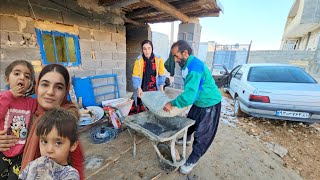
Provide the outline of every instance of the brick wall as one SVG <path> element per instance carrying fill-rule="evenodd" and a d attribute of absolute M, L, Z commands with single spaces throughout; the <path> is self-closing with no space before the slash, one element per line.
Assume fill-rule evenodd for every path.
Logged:
<path fill-rule="evenodd" d="M 32 62 L 38 72 L 41 70 L 41 59 L 40 50 L 36 40 L 34 14 L 39 21 L 45 20 L 54 23 L 58 23 L 64 25 L 75 25 L 79 30 L 79 39 L 81 55 L 81 65 L 77 67 L 68 67 L 70 74 L 77 77 L 113 73 L 117 74 L 119 83 L 121 96 L 125 96 L 126 92 L 126 28 L 120 15 L 115 13 L 107 12 L 98 13 L 91 11 L 79 6 L 76 1 L 72 0 L 61 1 L 60 4 L 49 1 L 30 0 L 32 6 L 33 12 L 27 2 L 29 1 L 11 0 L 1 0 L 0 13 L 0 42 L 1 46 L 0 55 L 0 89 L 5 88 L 4 75 L 4 69 L 10 63 L 15 60 L 27 60 Z"/>

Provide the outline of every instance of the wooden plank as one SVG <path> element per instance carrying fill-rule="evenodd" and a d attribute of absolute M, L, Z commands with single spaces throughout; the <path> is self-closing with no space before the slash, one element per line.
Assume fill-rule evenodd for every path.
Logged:
<path fill-rule="evenodd" d="M 176 8 L 170 4 L 162 0 L 139 0 L 146 3 L 161 11 L 165 12 L 176 18 L 180 20 L 184 23 L 188 23 L 190 18 L 188 16 L 181 12 Z"/>
<path fill-rule="evenodd" d="M 127 23 L 129 23 L 133 24 L 137 26 L 145 26 L 147 25 L 141 22 L 135 21 L 124 17 L 124 21 Z"/>

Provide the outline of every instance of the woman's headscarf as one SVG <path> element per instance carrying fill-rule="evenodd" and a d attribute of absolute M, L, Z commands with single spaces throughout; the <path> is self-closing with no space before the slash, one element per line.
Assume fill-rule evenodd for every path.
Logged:
<path fill-rule="evenodd" d="M 40 152 L 39 143 L 39 138 L 36 134 L 36 132 L 37 126 L 41 117 L 46 111 L 45 109 L 38 104 L 37 110 L 36 111 L 33 117 L 33 122 L 30 124 L 29 128 L 29 132 L 26 144 L 24 148 L 23 157 L 21 165 L 21 170 L 23 170 L 28 164 L 30 162 L 41 156 Z M 68 110 L 72 111 L 75 115 L 79 116 L 77 108 L 74 103 L 71 102 L 67 100 L 67 96 L 70 88 L 70 83 L 69 81 L 66 85 L 66 94 L 62 103 L 60 106 L 61 107 Z M 44 75 L 49 72 L 54 72 L 54 71 L 59 73 L 56 69 L 57 67 L 62 65 L 55 64 L 51 64 L 44 67 L 44 68 L 41 72 L 37 81 L 36 84 L 35 91 L 36 89 L 36 95 L 38 95 L 38 89 L 40 80 L 43 76 Z M 66 71 L 68 77 L 69 76 L 70 78 L 68 71 Z M 48 72 L 43 72 L 43 71 L 47 71 Z M 50 70 L 47 69 L 49 68 Z M 65 78 L 63 75 L 62 76 Z"/>
<path fill-rule="evenodd" d="M 142 87 L 141 87 L 143 91 L 147 91 L 148 89 L 148 84 L 151 80 L 151 75 L 153 71 L 152 68 L 152 64 L 154 60 L 153 45 L 151 41 L 149 40 L 145 40 L 141 43 L 142 55 L 142 56 L 144 60 L 145 64 L 143 76 L 142 81 Z M 146 57 L 143 52 L 143 45 L 145 44 L 149 44 L 151 46 L 152 50 L 151 54 L 149 58 Z"/>

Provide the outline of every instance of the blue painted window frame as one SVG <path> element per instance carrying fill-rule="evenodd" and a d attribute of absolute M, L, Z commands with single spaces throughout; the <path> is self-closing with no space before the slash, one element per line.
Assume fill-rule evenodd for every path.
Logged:
<path fill-rule="evenodd" d="M 36 28 L 36 32 L 37 40 L 40 48 L 41 58 L 42 56 L 42 61 L 44 65 L 51 64 L 51 62 L 48 62 L 46 56 L 42 35 L 44 34 L 48 34 L 52 36 L 53 42 L 55 43 L 55 36 L 63 36 L 66 44 L 66 49 L 68 48 L 68 42 L 66 41 L 66 37 L 72 37 L 74 41 L 74 44 L 76 56 L 76 62 L 70 62 L 70 58 L 67 50 L 66 51 L 68 62 L 58 62 L 57 55 L 56 45 L 54 44 L 54 50 L 56 62 L 58 64 L 60 64 L 64 66 L 79 66 L 81 63 L 81 59 L 79 41 L 79 37 L 76 35 L 71 34 L 67 33 L 64 33 L 56 31 L 47 31 L 41 30 Z"/>

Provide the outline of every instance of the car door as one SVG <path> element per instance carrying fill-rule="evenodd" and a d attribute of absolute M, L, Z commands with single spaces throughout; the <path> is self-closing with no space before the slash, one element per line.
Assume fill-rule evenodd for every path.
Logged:
<path fill-rule="evenodd" d="M 215 82 L 218 87 L 218 88 L 223 87 L 228 83 L 229 72 L 228 71 L 226 67 L 224 66 L 226 65 L 220 64 L 214 64 L 212 68 L 212 77 L 214 78 Z"/>
<path fill-rule="evenodd" d="M 229 91 L 232 97 L 234 98 L 236 93 L 238 93 L 242 86 L 241 84 L 241 80 L 243 73 L 244 67 L 242 66 L 237 67 L 234 72 L 231 72 L 234 74 L 231 78 L 230 82 Z"/>

